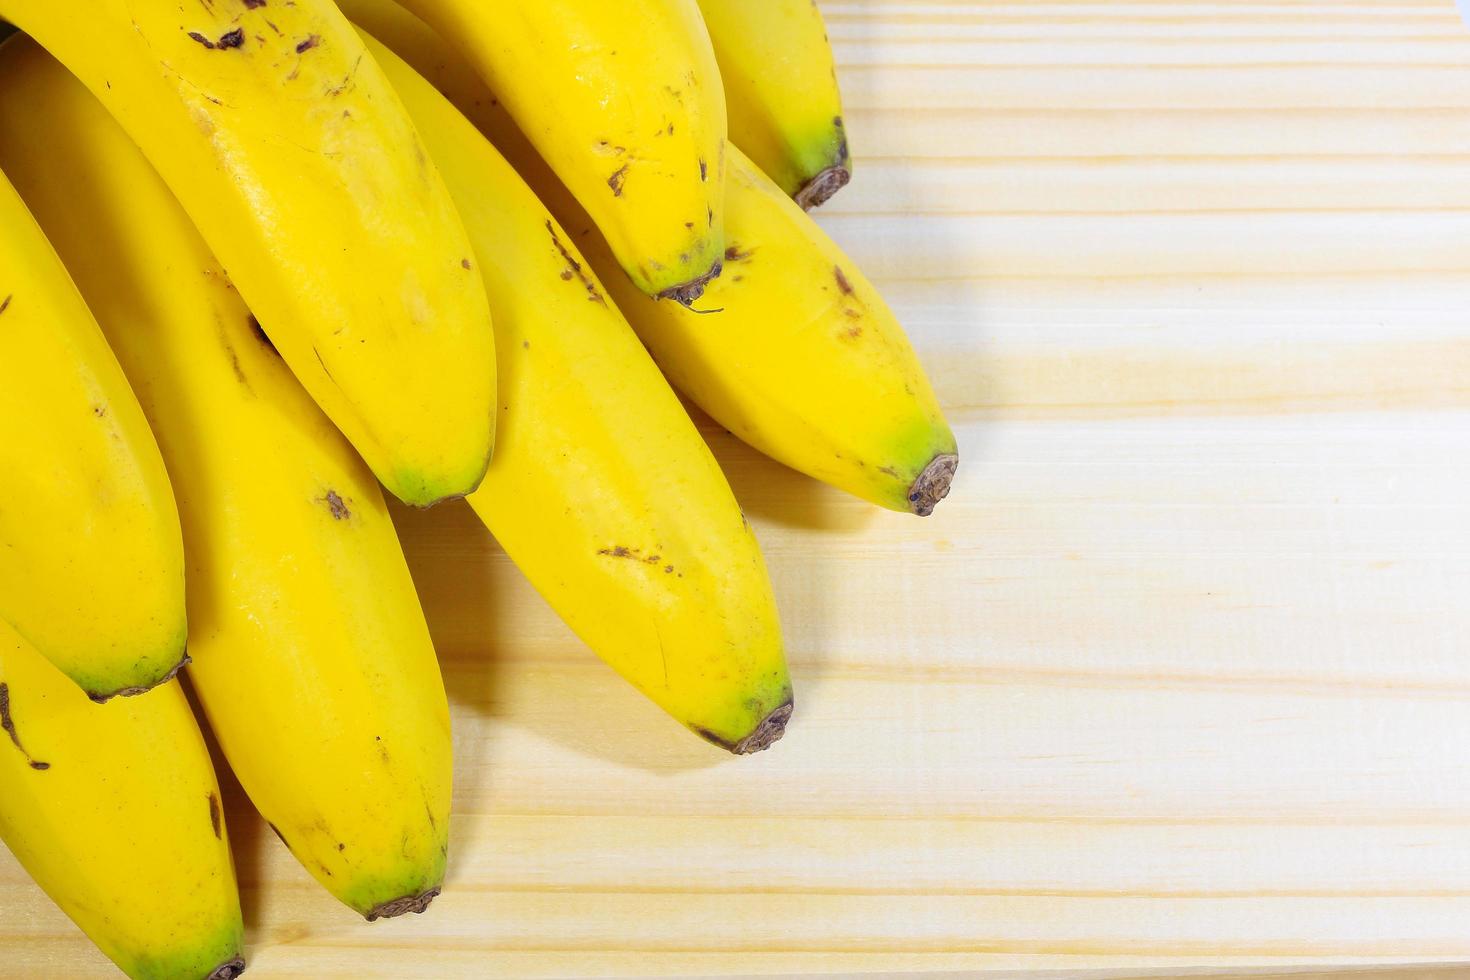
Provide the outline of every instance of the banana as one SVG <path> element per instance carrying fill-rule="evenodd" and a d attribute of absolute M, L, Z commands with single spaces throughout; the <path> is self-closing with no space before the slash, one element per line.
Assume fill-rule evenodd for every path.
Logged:
<path fill-rule="evenodd" d="M 883 507 L 927 516 L 948 492 L 958 461 L 956 444 L 921 365 L 900 324 L 869 281 L 814 222 L 737 149 L 730 147 L 731 175 L 726 187 L 727 271 L 705 294 L 706 312 L 650 301 L 615 274 L 613 259 L 587 217 L 546 168 L 470 68 L 432 30 L 390 0 L 342 0 L 348 15 L 419 69 L 488 135 L 560 220 L 670 381 L 736 436 L 784 464 Z"/>
<path fill-rule="evenodd" d="M 783 190 L 807 210 L 823 203 L 850 181 L 851 164 L 833 55 L 818 4 L 812 0 L 699 0 L 719 65 L 727 101 L 730 138 Z"/>
<path fill-rule="evenodd" d="M 722 211 L 726 109 L 713 51 L 695 0 L 500 0 L 409 0 L 408 6 L 461 48 L 606 236 L 622 268 L 642 292 L 688 303 L 698 297 L 705 283 L 719 274 L 723 250 Z"/>
<path fill-rule="evenodd" d="M 368 41 L 424 136 L 467 222 L 496 319 L 503 383 L 500 447 L 483 484 L 468 501 L 510 556 L 564 620 L 609 664 L 673 717 L 711 742 L 742 755 L 765 748 L 781 736 L 792 709 L 792 696 L 771 586 L 756 542 L 719 468 L 688 416 L 568 236 L 494 148 L 439 93 L 390 52 Z"/>
<path fill-rule="evenodd" d="M 65 268 L 9 182 L 0 173 L 0 615 L 95 700 L 145 691 L 171 676 L 185 661 L 186 628 L 182 545 L 175 503 L 159 450 L 124 375 Z"/>
<path fill-rule="evenodd" d="M 332 894 L 370 919 L 425 909 L 444 874 L 451 784 L 451 746 L 447 702 L 429 634 L 380 490 L 366 467 L 294 379 L 169 191 L 123 132 L 58 63 L 28 41 L 0 48 L 0 163 L 23 189 L 90 302 L 135 386 L 177 486 L 188 566 L 193 685 L 226 757 L 252 800 L 298 859 Z"/>
<path fill-rule="evenodd" d="M 96 706 L 10 627 L 0 622 L 0 839 L 35 881 L 113 962 L 135 980 L 229 979 L 244 971 L 241 911 L 216 779 L 205 743 L 178 682 L 169 682 L 147 696 Z"/>
<path fill-rule="evenodd" d="M 0 16 L 29 33 L 87 84 L 147 154 L 202 232 L 298 377 L 392 492 L 416 506 L 469 492 L 482 477 L 493 442 L 494 402 L 493 339 L 480 278 L 465 266 L 470 246 L 440 179 L 385 80 L 332 0 L 202 0 L 185 5 L 144 0 L 0 0 Z"/>
<path fill-rule="evenodd" d="M 654 304 L 616 282 L 608 288 L 672 383 L 739 438 L 786 465 L 881 506 L 927 517 L 948 493 L 958 462 L 958 448 L 923 368 L 904 331 L 876 289 L 830 238 L 744 155 L 732 146 L 727 202 L 729 244 L 726 255 L 728 272 L 706 296 L 710 315 Z M 606 268 L 607 252 L 590 234 L 583 240 L 594 268 Z M 591 227 L 584 222 L 567 226 L 577 235 Z"/>

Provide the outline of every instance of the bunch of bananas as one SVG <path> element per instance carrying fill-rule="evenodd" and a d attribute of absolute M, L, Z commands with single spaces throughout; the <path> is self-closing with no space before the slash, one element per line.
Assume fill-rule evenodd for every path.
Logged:
<path fill-rule="evenodd" d="M 177 675 L 183 667 L 226 761 L 271 827 L 324 888 L 369 919 L 425 910 L 444 878 L 451 779 L 449 712 L 434 650 L 380 487 L 415 507 L 463 496 L 570 628 L 617 671 L 697 735 L 740 755 L 779 740 L 794 705 L 770 583 L 751 528 L 671 384 L 735 435 L 787 465 L 886 508 L 927 515 L 947 492 L 957 463 L 955 442 L 908 340 L 875 289 L 805 213 L 847 183 L 851 170 L 831 52 L 813 0 L 296 0 L 0 0 L 0 17 L 16 31 L 0 49 L 0 742 L 0 836 L 39 884 L 130 977 L 230 978 L 243 970 L 241 913 L 212 760 Z"/>

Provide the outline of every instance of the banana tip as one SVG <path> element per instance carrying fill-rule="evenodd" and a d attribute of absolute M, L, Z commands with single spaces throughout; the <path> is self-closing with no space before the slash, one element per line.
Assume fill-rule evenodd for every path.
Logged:
<path fill-rule="evenodd" d="M 851 171 L 845 165 L 835 165 L 820 172 L 799 189 L 794 196 L 797 203 L 805 210 L 811 210 L 823 204 L 850 182 Z"/>
<path fill-rule="evenodd" d="M 938 503 L 948 495 L 958 464 L 958 456 L 954 454 L 941 454 L 934 457 L 915 480 L 911 486 L 908 498 L 912 512 L 921 517 L 927 517 L 933 512 Z"/>
<path fill-rule="evenodd" d="M 367 921 L 371 922 L 384 918 L 393 918 L 409 913 L 422 914 L 442 890 L 439 886 L 421 893 L 402 897 L 385 902 L 373 908 L 366 916 Z"/>
<path fill-rule="evenodd" d="M 237 956 L 219 965 L 204 980 L 232 980 L 244 973 L 246 966 L 243 958 Z"/>
<path fill-rule="evenodd" d="M 169 671 L 156 681 L 146 685 L 126 687 L 108 692 L 100 692 L 88 691 L 87 695 L 90 700 L 99 704 L 105 703 L 115 697 L 130 697 L 143 694 L 173 680 L 185 666 L 192 661 L 186 652 L 179 661 Z"/>
<path fill-rule="evenodd" d="M 787 724 L 793 712 L 793 702 L 789 697 L 784 703 L 772 711 L 759 722 L 750 734 L 736 742 L 732 742 L 706 729 L 700 728 L 693 729 L 704 739 L 736 755 L 749 755 L 766 749 L 782 738 Z"/>
<path fill-rule="evenodd" d="M 724 263 L 720 260 L 716 260 L 712 267 L 704 274 L 687 282 L 664 290 L 657 294 L 656 299 L 671 299 L 687 307 L 702 296 L 709 284 L 721 274 Z"/>
<path fill-rule="evenodd" d="M 765 750 L 783 737 L 788 722 L 793 712 L 793 702 L 789 700 L 765 717 L 751 734 L 734 745 L 731 751 L 737 755 L 746 755 Z"/>

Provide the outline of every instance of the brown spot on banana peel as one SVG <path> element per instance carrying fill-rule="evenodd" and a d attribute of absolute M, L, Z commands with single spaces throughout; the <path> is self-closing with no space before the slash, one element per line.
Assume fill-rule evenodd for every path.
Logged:
<path fill-rule="evenodd" d="M 245 963 L 242 957 L 236 957 L 217 966 L 204 980 L 234 980 L 242 975 L 245 970 Z"/>
<path fill-rule="evenodd" d="M 746 261 L 752 257 L 754 249 L 742 250 L 738 244 L 732 244 L 726 247 L 724 255 L 724 261 L 728 263 L 736 263 Z"/>
<path fill-rule="evenodd" d="M 437 886 L 419 894 L 397 898 L 380 904 L 368 912 L 365 917 L 369 923 L 385 918 L 393 918 L 409 913 L 422 914 L 441 891 L 441 887 Z"/>
<path fill-rule="evenodd" d="M 849 295 L 853 294 L 854 290 L 842 269 L 838 266 L 834 266 L 834 277 L 839 289 L 843 295 Z"/>
<path fill-rule="evenodd" d="M 295 47 L 296 54 L 302 54 L 309 50 L 318 46 L 321 40 L 319 35 L 312 34 L 298 43 Z"/>
<path fill-rule="evenodd" d="M 812 178 L 796 191 L 793 199 L 805 210 L 811 210 L 822 205 L 850 182 L 851 174 L 846 165 L 835 165 L 825 169 Z"/>
<path fill-rule="evenodd" d="M 13 294 L 8 294 L 0 303 L 0 314 L 3 314 L 7 310 L 13 299 Z"/>
<path fill-rule="evenodd" d="M 244 386 L 249 387 L 248 381 L 244 373 L 237 354 L 233 347 L 226 341 L 224 347 L 230 361 L 233 372 L 238 382 Z"/>
<path fill-rule="evenodd" d="M 191 658 L 186 652 L 179 662 L 174 665 L 165 675 L 152 684 L 128 687 L 109 692 L 102 692 L 86 691 L 87 697 L 95 703 L 102 704 L 116 697 L 131 697 L 146 693 L 173 680 L 185 666 L 191 663 Z"/>
<path fill-rule="evenodd" d="M 351 512 L 344 500 L 335 490 L 330 490 L 320 499 L 327 505 L 334 520 L 348 520 L 351 516 Z"/>
<path fill-rule="evenodd" d="M 0 729 L 6 733 L 15 746 L 27 760 L 31 769 L 38 771 L 49 770 L 50 764 L 33 758 L 24 747 L 19 736 L 10 711 L 10 697 L 8 684 L 0 681 Z"/>
<path fill-rule="evenodd" d="M 570 281 L 574 276 L 580 280 L 588 293 L 588 301 L 593 301 L 606 305 L 606 301 L 598 289 L 594 280 L 585 272 L 581 263 L 576 260 L 559 238 L 552 220 L 548 218 L 544 223 L 554 245 L 569 268 L 563 271 L 561 278 L 565 281 Z"/>
<path fill-rule="evenodd" d="M 243 29 L 237 28 L 219 37 L 218 41 L 212 41 L 199 32 L 188 32 L 188 36 L 208 49 L 213 50 L 227 50 L 244 46 L 245 37 Z"/>
<path fill-rule="evenodd" d="M 256 9 L 267 5 L 267 0 L 243 0 L 244 6 L 248 9 Z"/>
<path fill-rule="evenodd" d="M 938 503 L 948 495 L 958 464 L 958 456 L 954 454 L 941 454 L 935 456 L 914 481 L 911 486 L 908 498 L 912 512 L 921 517 L 930 516 Z"/>
<path fill-rule="evenodd" d="M 782 738 L 794 708 L 794 700 L 788 697 L 786 701 L 764 717 L 749 735 L 733 743 L 706 729 L 694 728 L 695 732 L 706 740 L 737 755 L 749 755 L 766 749 Z"/>
<path fill-rule="evenodd" d="M 611 189 L 614 197 L 621 197 L 623 193 L 623 188 L 629 168 L 629 164 L 624 164 L 617 170 L 612 173 L 606 182 Z"/>
<path fill-rule="evenodd" d="M 664 290 L 656 295 L 655 299 L 669 299 L 674 300 L 687 307 L 691 306 L 704 292 L 709 283 L 718 278 L 723 269 L 723 260 L 716 260 L 708 272 L 685 283 Z"/>
<path fill-rule="evenodd" d="M 221 813 L 219 797 L 213 791 L 208 796 L 209 815 L 212 829 L 216 839 L 222 839 Z"/>

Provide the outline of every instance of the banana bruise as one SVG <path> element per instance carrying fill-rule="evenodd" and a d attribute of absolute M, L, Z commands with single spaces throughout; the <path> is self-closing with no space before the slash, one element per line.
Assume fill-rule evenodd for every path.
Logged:
<path fill-rule="evenodd" d="M 881 506 L 926 517 L 948 493 L 959 460 L 956 443 L 921 364 L 897 319 L 870 282 L 814 221 L 732 145 L 726 195 L 727 235 L 726 274 L 711 285 L 697 311 L 647 299 L 614 273 L 614 260 L 588 217 L 548 170 L 468 65 L 433 30 L 390 0 L 343 0 L 353 19 L 414 65 L 494 142 L 567 230 L 668 379 L 735 436 L 790 467 Z"/>
<path fill-rule="evenodd" d="M 178 4 L 139 0 L 0 0 L 0 16 L 26 31 L 84 81 L 141 147 L 193 219 L 299 379 L 394 494 L 420 507 L 471 491 L 483 475 L 493 443 L 494 349 L 487 303 L 479 278 L 463 265 L 470 247 L 447 193 L 386 81 L 332 0 L 215 0 Z"/>
<path fill-rule="evenodd" d="M 757 543 L 717 464 L 684 410 L 568 235 L 486 139 L 413 69 L 368 40 L 425 137 L 467 223 L 493 305 L 502 371 L 501 446 L 484 482 L 468 501 L 511 557 L 564 620 L 609 664 L 668 713 L 702 737 L 739 755 L 764 749 L 781 736 L 792 709 L 792 694 L 771 586 Z"/>
<path fill-rule="evenodd" d="M 40 49 L 27 41 L 0 53 L 0 154 L 73 271 L 138 392 L 178 489 L 188 567 L 192 683 L 225 756 L 255 805 L 309 872 L 339 899 L 370 919 L 423 910 L 442 885 L 447 845 L 452 753 L 447 702 L 429 634 L 384 501 L 373 476 L 295 380 L 199 235 L 146 160 L 91 95 Z"/>
<path fill-rule="evenodd" d="M 0 615 L 94 700 L 146 691 L 172 676 L 185 662 L 186 627 L 182 544 L 174 498 L 157 445 L 123 373 L 64 266 L 5 176 L 0 172 Z"/>
<path fill-rule="evenodd" d="M 718 66 L 695 0 L 499 0 L 409 0 L 407 6 L 455 44 L 491 85 L 501 101 L 601 229 L 623 269 L 641 292 L 687 304 L 697 298 L 707 282 L 719 275 L 724 247 L 722 213 L 727 119 Z"/>
<path fill-rule="evenodd" d="M 805 210 L 821 205 L 850 181 L 852 168 L 834 59 L 820 10 L 814 0 L 699 0 L 719 65 L 728 107 L 730 140 Z"/>
<path fill-rule="evenodd" d="M 137 980 L 229 980 L 243 972 L 243 928 L 235 877 L 217 782 L 205 743 L 177 680 L 163 685 L 146 696 L 95 705 L 7 624 L 0 625 L 0 838 L 37 884 L 125 974 Z"/>

